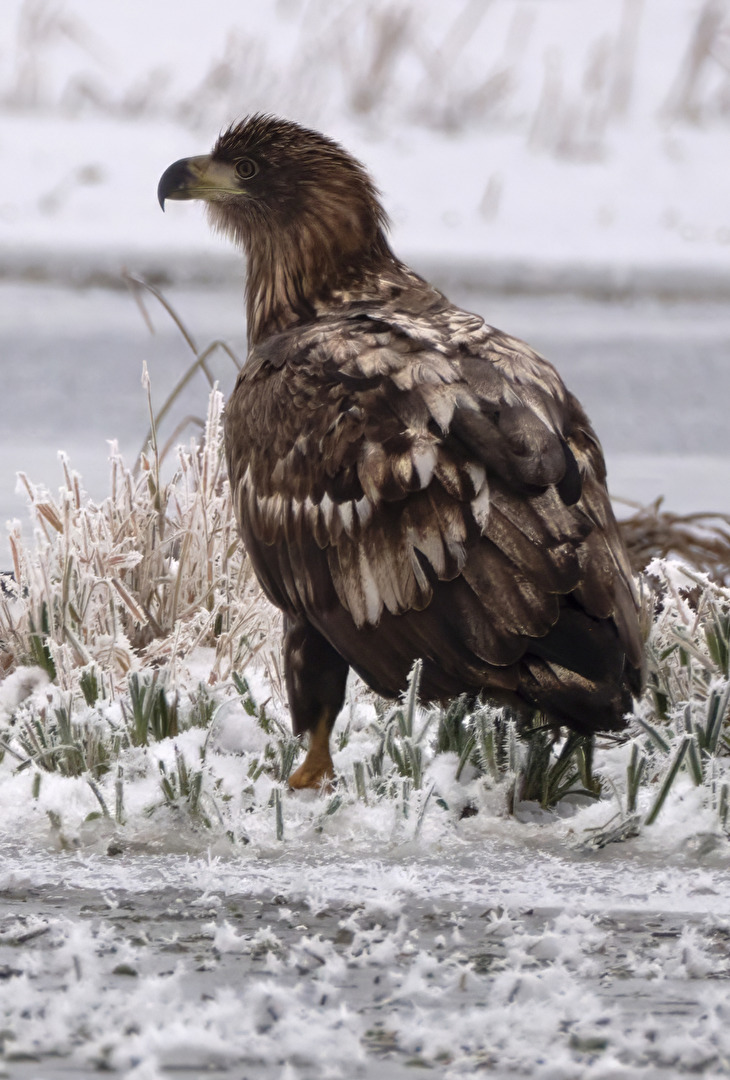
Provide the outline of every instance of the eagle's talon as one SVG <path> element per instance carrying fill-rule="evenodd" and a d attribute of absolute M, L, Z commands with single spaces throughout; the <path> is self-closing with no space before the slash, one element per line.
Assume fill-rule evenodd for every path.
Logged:
<path fill-rule="evenodd" d="M 334 789 L 335 783 L 334 769 L 331 761 L 322 763 L 310 761 L 309 754 L 303 764 L 289 777 L 288 784 L 289 788 L 294 790 L 311 789 L 320 790 L 327 794 L 331 793 Z"/>
<path fill-rule="evenodd" d="M 336 715 L 336 709 L 332 715 L 326 708 L 320 715 L 316 723 L 308 732 L 308 747 L 305 760 L 288 779 L 289 788 L 296 790 L 310 788 L 329 793 L 334 789 L 334 778 L 335 774 L 329 746 L 330 731 Z"/>

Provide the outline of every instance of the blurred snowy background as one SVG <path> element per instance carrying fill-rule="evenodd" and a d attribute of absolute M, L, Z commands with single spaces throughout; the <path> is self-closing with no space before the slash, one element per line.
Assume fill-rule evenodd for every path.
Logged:
<path fill-rule="evenodd" d="M 54 451 L 66 449 L 94 495 L 104 493 L 107 438 L 117 437 L 128 457 L 135 457 L 147 423 L 139 381 L 143 358 L 149 362 L 156 399 L 162 401 L 189 359 L 171 322 L 153 309 L 154 339 L 122 285 L 123 267 L 162 284 L 200 343 L 222 336 L 243 353 L 242 266 L 235 252 L 209 232 L 198 204 L 177 205 L 163 217 L 154 197 L 158 176 L 177 157 L 207 151 L 221 127 L 255 109 L 279 113 L 325 130 L 355 152 L 374 174 L 392 218 L 394 248 L 456 299 L 541 349 L 583 400 L 605 444 L 613 493 L 647 502 L 664 493 L 671 509 L 730 510 L 726 481 L 730 444 L 724 413 L 730 390 L 728 359 L 730 276 L 730 5 L 722 0 L 461 0 L 453 4 L 408 0 L 167 3 L 133 0 L 116 5 L 90 0 L 4 0 L 0 10 L 0 291 L 5 419 L 1 436 L 0 510 L 3 519 L 23 511 L 13 491 L 15 469 L 24 468 L 51 486 L 59 475 Z M 203 413 L 206 389 L 201 380 L 179 412 Z M 228 390 L 233 368 L 222 363 L 217 374 Z"/>

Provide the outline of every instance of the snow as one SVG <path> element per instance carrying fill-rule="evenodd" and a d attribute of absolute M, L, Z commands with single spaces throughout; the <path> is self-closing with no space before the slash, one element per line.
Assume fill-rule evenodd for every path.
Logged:
<path fill-rule="evenodd" d="M 128 1077 L 248 1068 L 257 1076 L 306 1075 L 401 1077 L 409 1065 L 429 1065 L 447 1078 L 478 1074 L 487 1062 L 500 1074 L 589 1077 L 678 1075 L 704 1064 L 708 1075 L 727 1075 L 727 870 L 693 868 L 692 874 L 626 859 L 576 860 L 542 836 L 537 851 L 515 836 L 464 841 L 448 853 L 389 849 L 378 858 L 303 852 L 265 860 L 138 856 L 133 861 L 24 851 L 25 871 L 2 875 L 7 911 L 0 934 L 0 958 L 20 974 L 0 984 L 0 1004 L 14 1031 L 10 1068 L 26 1054 L 57 1053 L 81 1075 L 103 1063 Z M 29 887 L 43 916 L 26 915 Z M 72 896 L 63 914 L 54 913 L 54 897 Z M 63 981 L 65 994 L 42 992 Z"/>
<path fill-rule="evenodd" d="M 0 207 L 0 249 L 6 276 L 13 268 L 53 275 L 58 257 L 64 266 L 109 272 L 126 262 L 171 273 L 208 255 L 207 273 L 218 259 L 229 269 L 225 243 L 209 234 L 199 207 L 173 207 L 164 218 L 155 200 L 156 180 L 170 161 L 207 149 L 222 124 L 258 107 L 320 125 L 359 155 L 375 175 L 394 221 L 394 245 L 415 262 L 437 260 L 486 263 L 545 267 L 545 275 L 572 265 L 574 286 L 595 267 L 615 279 L 653 269 L 661 279 L 676 271 L 685 283 L 697 272 L 727 282 L 730 229 L 724 174 L 723 70 L 710 49 L 692 93 L 681 94 L 683 66 L 697 23 L 697 5 L 686 0 L 581 5 L 572 0 L 500 2 L 457 9 L 372 3 L 359 13 L 344 4 L 288 3 L 244 6 L 232 0 L 176 7 L 173 35 L 167 5 L 133 0 L 118 9 L 103 9 L 87 0 L 67 0 L 60 14 L 48 10 L 43 27 L 32 24 L 33 4 L 7 0 L 0 15 L 3 38 L 19 46 L 0 55 L 0 144 L 14 171 Z M 380 33 L 399 8 L 409 29 L 377 78 L 366 75 Z M 478 109 L 467 104 L 485 77 L 502 78 L 501 88 Z M 354 107 L 368 84 L 376 99 Z"/>
<path fill-rule="evenodd" d="M 119 286 L 123 267 L 164 280 L 200 343 L 222 335 L 243 355 L 240 258 L 209 232 L 199 205 L 175 204 L 163 216 L 154 196 L 158 177 L 172 160 L 209 149 L 222 125 L 258 108 L 326 129 L 364 160 L 384 194 L 396 250 L 461 301 L 549 354 L 585 403 L 606 446 L 612 491 L 646 503 L 663 493 L 672 510 L 728 510 L 727 359 L 730 227 L 727 193 L 727 11 L 686 0 L 528 0 L 459 5 L 212 0 L 205 3 L 124 2 L 4 0 L 0 16 L 0 150 L 7 165 L 0 194 L 0 319 L 5 345 L 2 515 L 19 516 L 15 470 L 52 484 L 61 445 L 96 499 L 107 493 L 107 439 L 119 438 L 131 462 L 147 428 L 139 381 L 146 360 L 158 402 L 186 362 L 176 334 L 149 305 L 158 334 L 152 339 L 127 296 L 84 285 Z M 212 734 L 198 727 L 122 755 L 123 775 L 89 778 L 18 766 L 17 723 L 64 707 L 64 695 L 39 668 L 23 666 L 0 682 L 0 1031 L 0 1075 L 35 1080 L 112 1068 L 128 1080 L 154 1080 L 197 1073 L 305 1080 L 310 1077 L 407 1077 L 420 1065 L 447 1079 L 490 1072 L 549 1080 L 658 1080 L 694 1072 L 710 1077 L 730 1073 L 727 841 L 708 790 L 681 774 L 655 825 L 599 849 L 594 838 L 616 824 L 632 744 L 601 750 L 600 768 L 619 794 L 588 805 L 575 796 L 548 812 L 528 802 L 506 815 L 506 791 L 465 768 L 456 781 L 457 755 L 426 753 L 423 788 L 393 782 L 386 797 L 355 797 L 354 771 L 374 750 L 375 703 L 354 684 L 337 731 L 349 733 L 334 762 L 350 785 L 332 794 L 288 793 L 257 763 L 272 741 L 228 686 L 219 686 Z M 286 728 L 289 721 L 270 665 L 246 670 L 253 699 Z M 213 681 L 214 656 L 202 648 L 176 660 L 181 695 Z M 199 816 L 180 790 L 179 761 L 204 777 Z M 75 715 L 82 724 L 123 725 L 120 700 Z M 713 49 L 696 35 L 701 11 L 718 12 Z M 646 817 L 657 783 L 640 791 L 637 814 Z M 686 58 L 694 41 L 699 67 L 692 86 Z M 160 762 L 175 797 L 162 797 Z M 670 590 L 687 583 L 661 567 Z M 230 384 L 233 372 L 222 363 L 215 376 Z M 92 653 L 123 640 L 93 641 Z"/>
<path fill-rule="evenodd" d="M 427 739 L 415 734 L 427 762 L 420 791 L 404 783 L 385 798 L 368 785 L 365 801 L 355 796 L 351 780 L 354 763 L 373 759 L 373 706 L 353 684 L 344 717 L 350 741 L 333 755 L 344 784 L 335 794 L 286 793 L 266 774 L 251 771 L 263 748 L 260 722 L 227 692 L 208 732 L 198 727 L 123 753 L 123 821 L 102 817 L 87 777 L 44 773 L 31 798 L 32 777 L 8 755 L 0 767 L 0 972 L 0 1003 L 9 1073 L 33 1059 L 48 1078 L 71 1068 L 78 1076 L 104 1066 L 127 1078 L 184 1075 L 191 1067 L 212 1076 L 243 1068 L 258 1076 L 402 1077 L 417 1063 L 452 1078 L 475 1075 L 488 1064 L 499 1074 L 603 1078 L 621 1074 L 646 1080 L 704 1069 L 727 1076 L 728 887 L 728 845 L 704 789 L 681 774 L 656 824 L 624 842 L 597 849 L 591 838 L 615 816 L 632 743 L 601 749 L 598 764 L 617 796 L 592 803 L 565 800 L 553 814 L 524 803 L 512 817 L 506 813 L 506 789 L 467 766 L 457 781 L 455 753 L 433 754 Z M 205 828 L 181 799 L 161 800 L 158 762 L 174 777 L 178 759 L 203 766 Z M 32 676 L 7 688 L 7 708 L 23 699 L 3 733 L 6 741 L 31 708 L 64 701 L 44 679 Z M 269 699 L 269 722 L 285 718 L 284 710 L 254 665 L 245 674 Z M 212 649 L 192 653 L 183 686 L 201 678 L 214 662 Z M 682 574 L 656 562 L 652 571 L 681 587 Z M 98 777 L 98 789 L 112 806 L 115 776 Z M 641 789 L 638 812 L 645 817 L 655 791 Z M 279 837 L 273 793 L 280 792 L 283 829 Z M 428 731 L 427 718 L 418 715 L 414 731 Z"/>

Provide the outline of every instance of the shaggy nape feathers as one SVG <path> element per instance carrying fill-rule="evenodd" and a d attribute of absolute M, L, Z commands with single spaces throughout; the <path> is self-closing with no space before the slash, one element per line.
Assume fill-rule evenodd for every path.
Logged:
<path fill-rule="evenodd" d="M 246 198 L 209 202 L 208 217 L 214 229 L 227 235 L 246 252 L 248 273 L 247 310 L 250 342 L 254 343 L 274 329 L 281 329 L 313 313 L 315 302 L 324 300 L 361 278 L 369 267 L 374 271 L 384 259 L 393 258 L 383 232 L 388 222 L 373 184 L 363 167 L 327 137 L 311 131 L 303 141 L 299 126 L 265 117 L 257 117 L 230 128 L 217 142 L 212 158 L 223 163 L 234 162 L 245 155 L 256 162 L 261 179 L 251 178 Z"/>

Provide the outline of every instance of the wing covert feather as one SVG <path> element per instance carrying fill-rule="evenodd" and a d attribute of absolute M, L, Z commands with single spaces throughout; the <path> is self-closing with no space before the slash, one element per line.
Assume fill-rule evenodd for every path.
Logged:
<path fill-rule="evenodd" d="M 613 619 L 632 663 L 640 664 L 635 594 L 630 571 L 605 490 L 605 469 L 599 445 L 580 406 L 564 387 L 553 367 L 526 346 L 453 309 L 445 309 L 440 334 L 438 320 L 376 320 L 365 315 L 327 319 L 268 340 L 246 363 L 227 411 L 230 475 L 250 545 L 288 551 L 260 558 L 278 581 L 268 594 L 323 623 L 322 597 L 345 608 L 358 628 L 377 627 L 384 616 L 424 610 L 433 600 L 434 589 L 461 576 L 469 592 L 457 591 L 464 604 L 469 646 L 486 664 L 508 665 L 525 652 L 526 641 L 545 638 L 557 624 L 563 598 L 570 597 L 593 619 Z"/>

